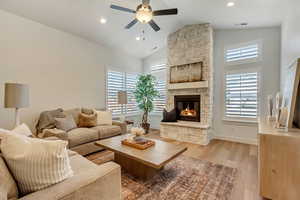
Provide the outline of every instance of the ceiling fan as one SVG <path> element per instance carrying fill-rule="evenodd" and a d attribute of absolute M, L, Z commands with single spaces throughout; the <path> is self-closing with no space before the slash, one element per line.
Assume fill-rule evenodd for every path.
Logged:
<path fill-rule="evenodd" d="M 153 16 L 172 15 L 177 15 L 178 13 L 178 8 L 161 10 L 152 11 L 152 7 L 150 5 L 150 0 L 142 0 L 142 4 L 141 4 L 137 6 L 136 10 L 131 9 L 115 5 L 113 5 L 109 6 L 113 9 L 130 13 L 136 14 L 136 15 L 135 19 L 128 24 L 128 25 L 124 28 L 129 29 L 137 23 L 138 21 L 144 24 L 149 23 L 149 24 L 155 31 L 159 31 L 160 29 L 160 27 L 154 22 L 153 17 Z"/>

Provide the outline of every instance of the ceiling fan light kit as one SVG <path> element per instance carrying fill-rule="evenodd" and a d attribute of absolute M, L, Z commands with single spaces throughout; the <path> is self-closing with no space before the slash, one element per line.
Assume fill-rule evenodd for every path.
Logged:
<path fill-rule="evenodd" d="M 109 6 L 113 9 L 121 11 L 130 13 L 134 13 L 136 15 L 135 19 L 128 24 L 125 28 L 128 29 L 135 25 L 138 22 L 142 22 L 140 23 L 146 24 L 148 23 L 155 31 L 159 31 L 160 29 L 160 27 L 154 22 L 153 17 L 155 16 L 172 15 L 176 15 L 178 14 L 178 10 L 177 8 L 171 9 L 162 10 L 152 11 L 152 9 L 150 5 L 149 6 L 150 0 L 143 0 L 141 4 L 134 10 L 115 5 L 113 5 Z"/>

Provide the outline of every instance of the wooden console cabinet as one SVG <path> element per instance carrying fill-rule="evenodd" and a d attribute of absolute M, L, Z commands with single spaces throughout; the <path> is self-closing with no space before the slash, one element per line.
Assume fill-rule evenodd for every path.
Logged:
<path fill-rule="evenodd" d="M 280 130 L 274 128 L 273 124 L 269 123 L 261 122 L 259 124 L 259 132 L 258 136 L 259 142 L 259 167 L 260 195 L 266 198 L 274 200 L 300 200 L 300 132 L 295 131 L 295 132 Z"/>

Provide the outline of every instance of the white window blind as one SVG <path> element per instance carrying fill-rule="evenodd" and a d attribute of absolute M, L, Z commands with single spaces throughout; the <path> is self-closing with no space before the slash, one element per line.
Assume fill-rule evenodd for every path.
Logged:
<path fill-rule="evenodd" d="M 127 94 L 128 104 L 126 106 L 126 113 L 129 114 L 134 114 L 139 112 L 139 111 L 134 94 L 135 88 L 136 90 L 136 85 L 138 77 L 138 75 L 136 74 L 132 74 L 126 73 L 126 88 Z"/>
<path fill-rule="evenodd" d="M 153 113 L 161 114 L 163 111 L 165 107 L 166 103 L 166 81 L 162 80 L 158 80 L 156 85 L 155 87 L 159 92 L 160 97 L 159 95 L 159 97 L 154 99 L 153 104 L 154 102 L 154 108 Z"/>
<path fill-rule="evenodd" d="M 165 107 L 166 103 L 166 81 L 165 79 L 161 77 L 161 73 L 165 78 L 166 70 L 166 64 L 158 64 L 160 65 L 155 65 L 151 67 L 151 74 L 157 77 L 157 83 L 155 86 L 155 87 L 159 92 L 159 94 L 160 96 L 154 99 L 153 104 L 154 102 L 154 108 L 153 113 L 157 114 L 161 114 L 163 111 Z"/>
<path fill-rule="evenodd" d="M 258 42 L 254 43 L 242 44 L 235 47 L 227 48 L 225 52 L 225 61 L 228 63 L 245 62 L 249 62 L 256 61 L 260 56 L 260 46 Z"/>
<path fill-rule="evenodd" d="M 125 74 L 121 72 L 112 71 L 108 71 L 107 74 L 107 92 L 106 90 L 107 98 L 107 108 L 111 111 L 113 115 L 120 115 L 122 111 L 122 107 L 119 103 L 118 105 L 118 91 L 120 91 L 124 90 Z"/>
<path fill-rule="evenodd" d="M 244 73 L 238 73 L 226 74 L 226 83 L 225 106 L 225 117 L 234 118 L 244 118 L 253 119 L 257 118 L 258 112 L 258 72 Z"/>
<path fill-rule="evenodd" d="M 134 114 L 138 112 L 138 109 L 136 101 L 133 92 L 135 89 L 138 76 L 139 75 L 122 72 L 112 71 L 108 71 L 107 74 L 107 81 L 106 92 L 107 96 L 106 98 L 107 104 L 107 108 L 112 112 L 113 116 L 117 116 L 121 114 L 122 112 L 122 105 L 118 104 L 118 91 L 127 91 L 128 104 L 123 106 L 123 113 L 126 114 Z"/>

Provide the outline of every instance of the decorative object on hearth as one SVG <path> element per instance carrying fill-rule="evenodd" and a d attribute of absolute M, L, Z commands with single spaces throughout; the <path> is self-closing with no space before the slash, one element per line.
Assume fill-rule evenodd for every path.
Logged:
<path fill-rule="evenodd" d="M 141 126 L 144 128 L 146 134 L 147 133 L 149 132 L 150 125 L 148 122 L 148 114 L 154 109 L 154 105 L 153 102 L 154 98 L 159 97 L 159 92 L 155 87 L 156 78 L 152 75 L 149 74 L 145 75 L 140 75 L 138 80 L 137 82 L 136 89 L 134 92 L 135 97 L 138 104 L 138 107 L 145 113 L 143 113 Z"/>
<path fill-rule="evenodd" d="M 177 122 L 177 116 L 176 109 L 174 109 L 169 112 L 165 109 L 164 109 L 163 113 L 163 117 L 162 122 Z"/>
<path fill-rule="evenodd" d="M 129 29 L 133 26 L 138 22 L 140 22 L 144 24 L 148 24 L 147 23 L 156 31 L 160 31 L 160 27 L 154 22 L 153 18 L 154 16 L 173 15 L 177 15 L 178 13 L 178 9 L 176 8 L 172 9 L 160 10 L 153 11 L 151 6 L 150 5 L 150 0 L 143 0 L 141 4 L 137 6 L 136 10 L 131 9 L 122 7 L 121 6 L 113 5 L 109 6 L 113 9 L 129 13 L 137 14 L 136 15 L 135 19 L 128 24 L 128 25 L 124 28 Z"/>
<path fill-rule="evenodd" d="M 5 83 L 5 94 L 4 107 L 7 108 L 15 108 L 15 126 L 16 128 L 19 124 L 20 126 L 20 116 L 19 109 L 22 108 L 29 107 L 29 86 L 25 84 L 11 83 Z"/>
<path fill-rule="evenodd" d="M 118 91 L 118 104 L 121 104 L 122 105 L 121 110 L 121 112 L 120 121 L 123 122 L 125 121 L 124 109 L 124 105 L 128 104 L 127 92 L 125 91 Z"/>

